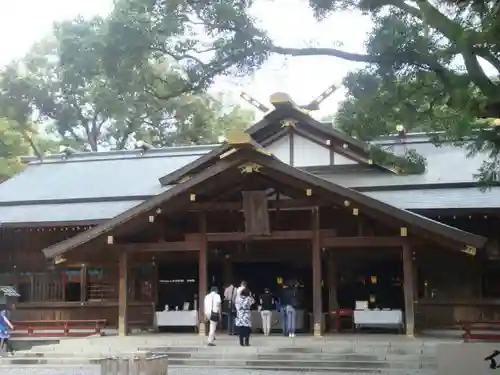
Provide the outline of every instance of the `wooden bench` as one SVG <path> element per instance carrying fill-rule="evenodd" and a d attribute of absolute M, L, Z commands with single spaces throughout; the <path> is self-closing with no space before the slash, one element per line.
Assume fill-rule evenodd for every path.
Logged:
<path fill-rule="evenodd" d="M 464 342 L 475 340 L 500 341 L 500 321 L 492 321 L 478 320 L 476 321 L 459 321 L 458 323 L 461 328 L 464 332 L 462 336 Z"/>
<path fill-rule="evenodd" d="M 84 337 L 94 335 L 103 335 L 102 331 L 106 324 L 106 320 L 97 319 L 99 320 L 35 320 L 13 321 L 14 329 L 12 333 L 12 337 L 61 337 L 65 336 L 72 337 Z"/>

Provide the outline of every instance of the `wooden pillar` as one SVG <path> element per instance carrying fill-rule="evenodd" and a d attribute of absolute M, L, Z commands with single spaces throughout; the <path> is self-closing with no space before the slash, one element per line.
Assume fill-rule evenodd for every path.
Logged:
<path fill-rule="evenodd" d="M 314 336 L 321 336 L 323 331 L 322 326 L 322 301 L 321 278 L 321 260 L 320 237 L 320 223 L 319 210 L 316 206 L 312 211 L 312 229 L 313 233 L 312 238 L 312 261 L 313 293 L 313 332 Z"/>
<path fill-rule="evenodd" d="M 87 266 L 83 263 L 80 273 L 80 293 L 81 299 L 80 297 L 81 302 L 83 302 L 87 301 L 88 280 L 88 270 Z"/>
<path fill-rule="evenodd" d="M 200 213 L 199 221 L 199 259 L 198 264 L 199 268 L 198 270 L 199 286 L 198 295 L 199 301 L 198 305 L 199 315 L 199 336 L 206 336 L 206 331 L 204 305 L 204 299 L 207 293 L 208 286 L 207 285 L 207 248 L 206 225 L 206 217 L 204 212 Z"/>
<path fill-rule="evenodd" d="M 121 251 L 119 255 L 119 275 L 118 298 L 118 332 L 119 336 L 126 336 L 128 333 L 127 307 L 128 303 L 128 255 L 126 251 Z"/>
<path fill-rule="evenodd" d="M 414 284 L 415 280 L 415 275 L 413 261 L 413 255 L 411 247 L 409 243 L 406 241 L 402 248 L 403 276 L 403 286 L 405 309 L 405 321 L 406 335 L 412 337 L 414 336 L 415 326 L 415 308 L 414 303 L 415 293 L 415 288 Z"/>
<path fill-rule="evenodd" d="M 328 273 L 327 277 L 328 293 L 328 311 L 330 319 L 330 327 L 329 332 L 333 331 L 334 326 L 333 325 L 334 320 L 332 313 L 338 309 L 337 286 L 337 282 L 338 276 L 337 271 L 337 267 L 334 250 L 329 252 L 327 267 Z"/>
<path fill-rule="evenodd" d="M 224 258 L 223 263 L 223 281 L 225 287 L 233 282 L 232 267 L 232 261 L 230 256 L 227 254 Z"/>

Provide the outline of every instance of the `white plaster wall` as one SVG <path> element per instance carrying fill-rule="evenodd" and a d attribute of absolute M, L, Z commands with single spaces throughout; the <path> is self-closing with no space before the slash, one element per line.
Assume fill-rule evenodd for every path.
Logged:
<path fill-rule="evenodd" d="M 326 145 L 322 146 L 308 139 L 294 133 L 294 166 L 301 167 L 330 165 L 330 150 Z"/>
<path fill-rule="evenodd" d="M 334 153 L 334 165 L 348 165 L 357 164 L 359 163 L 351 159 L 337 153 Z"/>
<path fill-rule="evenodd" d="M 290 164 L 290 140 L 289 135 L 285 135 L 285 136 L 279 139 L 267 146 L 267 150 L 275 156 L 286 164 Z"/>

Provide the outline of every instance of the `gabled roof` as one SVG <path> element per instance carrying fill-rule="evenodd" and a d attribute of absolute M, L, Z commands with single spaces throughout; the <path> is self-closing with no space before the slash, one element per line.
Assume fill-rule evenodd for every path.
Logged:
<path fill-rule="evenodd" d="M 285 96 L 284 98 L 277 97 L 273 102 L 275 109 L 264 116 L 264 118 L 246 130 L 258 143 L 276 132 L 281 126 L 279 119 L 288 118 L 292 118 L 300 122 L 304 125 L 329 138 L 346 143 L 359 151 L 363 151 L 367 152 L 369 149 L 369 145 L 346 134 L 313 118 L 293 103 L 290 98 Z"/>
<path fill-rule="evenodd" d="M 234 173 L 236 169 L 246 163 L 254 163 L 260 166 L 258 171 L 268 178 L 279 179 L 287 184 L 296 188 L 312 190 L 312 195 L 317 196 L 330 201 L 334 204 L 342 205 L 346 200 L 350 202 L 350 207 L 355 207 L 377 218 L 391 219 L 396 225 L 407 226 L 410 234 L 427 237 L 446 244 L 451 247 L 470 246 L 477 248 L 483 247 L 487 239 L 483 237 L 468 233 L 374 199 L 348 188 L 327 181 L 289 166 L 272 156 L 262 153 L 254 144 L 243 144 L 232 145 L 223 157 L 219 157 L 216 163 L 194 175 L 185 181 L 173 186 L 166 191 L 120 214 L 108 221 L 74 237 L 43 250 L 46 257 L 51 258 L 92 241 L 97 240 L 104 235 L 117 233 L 126 224 L 138 220 L 143 220 L 143 216 L 153 214 L 159 206 L 166 207 L 169 212 L 181 211 L 190 204 L 189 194 L 202 194 L 207 190 L 207 186 L 234 185 L 234 178 L 241 173 Z M 222 178 L 223 175 L 233 177 L 226 179 Z"/>
<path fill-rule="evenodd" d="M 253 140 L 259 144 L 267 144 L 278 139 L 292 131 L 297 133 L 316 142 L 321 143 L 328 147 L 326 143 L 328 141 L 337 153 L 363 164 L 376 167 L 385 172 L 392 172 L 387 168 L 373 163 L 370 157 L 370 148 L 369 144 L 362 142 L 316 120 L 307 114 L 290 101 L 274 102 L 275 109 L 264 116 L 264 118 L 246 130 Z M 197 172 L 204 168 L 216 159 L 230 148 L 226 143 L 177 170 L 162 177 L 159 180 L 162 186 L 164 186 L 181 181 L 185 177 Z M 297 122 L 297 127 L 292 130 L 288 128 L 284 128 L 282 122 L 289 119 L 293 120 Z"/>

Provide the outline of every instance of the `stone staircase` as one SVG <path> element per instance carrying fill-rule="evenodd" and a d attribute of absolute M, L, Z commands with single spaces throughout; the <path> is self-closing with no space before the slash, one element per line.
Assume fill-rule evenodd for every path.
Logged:
<path fill-rule="evenodd" d="M 167 354 L 169 358 L 169 366 L 175 367 L 204 368 L 241 368 L 258 370 L 345 373 L 356 373 L 413 374 L 419 374 L 432 375 L 436 373 L 436 367 L 435 348 L 411 347 L 396 347 L 380 345 L 376 346 L 361 344 L 354 346 L 341 344 L 335 345 L 322 346 L 267 348 L 247 348 L 235 347 L 230 349 L 182 347 L 167 347 L 141 348 L 156 354 Z"/>
<path fill-rule="evenodd" d="M 129 356 L 142 353 L 168 354 L 170 368 L 214 369 L 239 369 L 276 371 L 323 372 L 346 374 L 432 375 L 436 374 L 436 342 L 432 343 L 422 341 L 386 340 L 377 341 L 371 340 L 319 340 L 307 338 L 294 340 L 280 339 L 271 340 L 255 339 L 250 347 L 239 347 L 234 337 L 223 337 L 218 340 L 216 347 L 207 347 L 203 341 L 168 343 L 161 345 L 161 339 L 153 342 L 142 341 L 131 350 L 131 345 L 118 347 L 118 341 L 114 344 L 97 341 L 83 345 L 81 341 L 63 341 L 57 345 L 40 346 L 30 351 L 18 352 L 14 357 L 0 358 L 0 365 L 7 364 L 23 366 L 28 365 L 79 365 L 98 364 L 101 359 L 114 355 Z"/>

